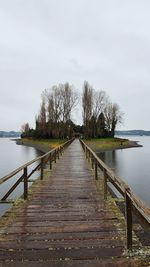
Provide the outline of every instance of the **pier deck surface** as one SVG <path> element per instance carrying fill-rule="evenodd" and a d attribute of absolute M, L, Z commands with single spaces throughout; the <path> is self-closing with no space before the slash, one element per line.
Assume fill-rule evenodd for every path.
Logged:
<path fill-rule="evenodd" d="M 123 255 L 125 243 L 125 228 L 122 228 L 120 221 L 115 212 L 111 209 L 111 205 L 107 205 L 104 201 L 102 192 L 98 192 L 92 171 L 90 169 L 79 141 L 75 140 L 66 150 L 49 175 L 43 181 L 39 181 L 40 185 L 33 185 L 33 191 L 28 200 L 22 204 L 21 209 L 14 211 L 13 215 L 2 231 L 0 238 L 0 267 L 30 267 L 38 267 L 47 266 L 59 267 L 63 266 L 70 267 L 120 267 L 132 267 L 141 266 L 138 260 L 133 259 L 129 259 Z"/>

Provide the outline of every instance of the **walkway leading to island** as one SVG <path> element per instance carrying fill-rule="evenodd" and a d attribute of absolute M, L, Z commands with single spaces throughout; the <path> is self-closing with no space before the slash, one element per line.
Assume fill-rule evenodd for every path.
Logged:
<path fill-rule="evenodd" d="M 79 141 L 75 140 L 66 150 L 64 154 L 57 163 L 51 174 L 42 181 L 39 181 L 40 185 L 35 185 L 32 193 L 28 201 L 23 204 L 21 209 L 15 211 L 8 224 L 4 229 L 0 237 L 0 267 L 6 266 L 17 267 L 40 267 L 45 266 L 60 267 L 64 266 L 71 267 L 101 267 L 115 266 L 113 267 L 142 266 L 133 259 L 127 259 L 123 254 L 125 243 L 125 229 L 116 214 L 115 207 L 112 211 L 112 205 L 104 202 L 102 191 L 98 192 L 92 171 L 90 169 Z"/>

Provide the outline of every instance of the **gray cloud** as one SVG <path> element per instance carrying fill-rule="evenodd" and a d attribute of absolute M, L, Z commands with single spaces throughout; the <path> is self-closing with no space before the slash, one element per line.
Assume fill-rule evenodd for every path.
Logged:
<path fill-rule="evenodd" d="M 27 122 L 34 126 L 35 116 L 39 109 L 40 105 L 40 95 L 43 89 L 58 83 L 68 81 L 81 91 L 84 79 L 89 81 L 95 89 L 102 89 L 107 91 L 113 101 L 119 103 L 125 115 L 125 121 L 122 128 L 130 129 L 139 128 L 150 129 L 148 118 L 150 111 L 149 99 L 150 97 L 150 78 L 149 74 L 150 66 L 150 15 L 149 17 L 150 3 L 148 0 L 134 0 L 130 1 L 110 0 L 12 0 L 0 0 L 0 110 L 0 130 L 19 130 L 22 123 Z M 78 109 L 73 117 L 77 121 L 81 122 L 82 114 Z"/>

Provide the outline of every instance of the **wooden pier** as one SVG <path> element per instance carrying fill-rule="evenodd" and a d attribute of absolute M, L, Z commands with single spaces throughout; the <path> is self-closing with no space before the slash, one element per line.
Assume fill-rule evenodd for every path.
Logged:
<path fill-rule="evenodd" d="M 126 249 L 126 230 L 123 216 L 114 202 L 104 199 L 103 185 L 100 185 L 98 189 L 96 179 L 99 174 L 97 172 L 97 165 L 93 171 L 89 164 L 79 140 L 75 140 L 68 146 L 63 154 L 52 169 L 50 171 L 51 163 L 47 165 L 47 169 L 42 170 L 42 179 L 35 183 L 29 191 L 27 196 L 27 189 L 25 196 L 27 200 L 13 207 L 2 219 L 0 241 L 0 267 L 40 267 L 44 266 L 61 267 L 63 266 L 70 267 L 138 267 L 147 266 L 137 257 L 130 257 L 125 253 Z"/>

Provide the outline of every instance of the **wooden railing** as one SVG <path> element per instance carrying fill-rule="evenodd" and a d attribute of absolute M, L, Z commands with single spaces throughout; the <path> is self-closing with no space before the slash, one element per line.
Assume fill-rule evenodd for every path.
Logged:
<path fill-rule="evenodd" d="M 134 211 L 135 214 L 139 219 L 141 223 L 149 227 L 150 225 L 150 208 L 146 206 L 146 204 L 141 201 L 131 190 L 130 188 L 123 180 L 116 176 L 114 172 L 94 153 L 92 149 L 83 142 L 83 140 L 80 140 L 82 146 L 87 158 L 90 160 L 95 173 L 95 178 L 97 181 L 98 177 L 98 168 L 100 168 L 103 173 L 103 181 L 104 195 L 104 199 L 107 199 L 107 194 L 109 187 L 108 182 L 112 184 L 119 192 L 123 197 L 125 201 L 126 225 L 127 250 L 128 249 L 132 250 L 132 235 L 133 225 L 132 221 L 133 213 Z"/>
<path fill-rule="evenodd" d="M 24 184 L 24 191 L 23 195 L 24 199 L 27 199 L 28 195 L 28 185 L 29 179 L 38 169 L 40 172 L 40 177 L 41 181 L 43 178 L 43 174 L 44 164 L 49 163 L 49 168 L 52 169 L 53 162 L 57 163 L 56 162 L 56 161 L 62 154 L 64 150 L 74 139 L 75 138 L 68 140 L 68 141 L 54 149 L 51 150 L 43 155 L 36 158 L 27 163 L 5 176 L 0 179 L 0 185 L 7 181 L 16 175 L 21 172 L 21 175 L 13 185 L 3 197 L 1 198 L 0 203 L 7 203 L 7 200 L 6 200 L 10 195 L 16 188 L 22 181 Z M 29 173 L 28 172 L 28 167 L 35 163 L 38 163 L 36 167 Z M 9 203 L 12 201 L 8 201 Z"/>

